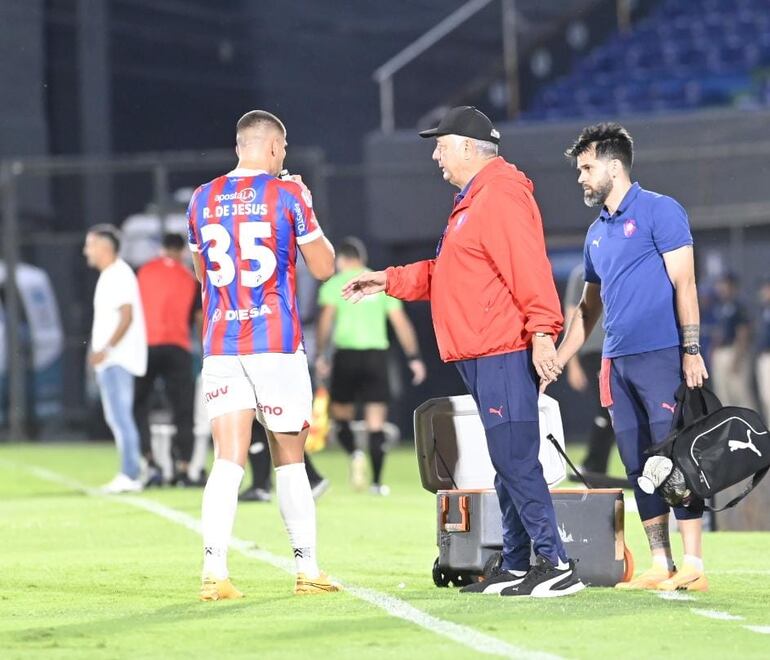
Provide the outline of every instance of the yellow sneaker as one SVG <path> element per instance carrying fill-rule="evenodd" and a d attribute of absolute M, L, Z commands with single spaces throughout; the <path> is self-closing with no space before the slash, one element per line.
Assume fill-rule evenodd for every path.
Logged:
<path fill-rule="evenodd" d="M 233 586 L 229 578 L 221 580 L 207 576 L 203 578 L 199 598 L 202 601 L 212 601 L 243 598 L 243 593 Z"/>
<path fill-rule="evenodd" d="M 615 585 L 615 589 L 626 590 L 652 590 L 657 589 L 659 584 L 673 577 L 674 573 L 664 568 L 657 566 L 656 565 L 644 572 L 637 577 L 627 582 L 621 582 Z"/>
<path fill-rule="evenodd" d="M 331 581 L 325 573 L 321 572 L 317 578 L 311 579 L 306 577 L 304 573 L 298 573 L 296 579 L 294 590 L 294 594 L 299 595 L 305 595 L 323 593 L 339 592 L 343 590 L 341 584 Z"/>
<path fill-rule="evenodd" d="M 709 587 L 707 578 L 703 572 L 691 566 L 684 564 L 682 568 L 671 577 L 659 583 L 656 587 L 657 590 L 664 591 L 677 591 L 677 590 L 706 592 Z"/>

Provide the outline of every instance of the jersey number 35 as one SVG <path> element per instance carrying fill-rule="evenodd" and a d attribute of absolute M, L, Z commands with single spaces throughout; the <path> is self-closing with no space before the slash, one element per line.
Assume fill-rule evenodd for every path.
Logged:
<path fill-rule="evenodd" d="M 251 260 L 259 262 L 256 270 L 240 270 L 240 286 L 255 288 L 261 286 L 271 277 L 276 268 L 277 262 L 275 254 L 266 246 L 257 244 L 258 239 L 271 238 L 272 225 L 268 222 L 247 222 L 239 225 L 239 244 L 241 260 Z M 225 287 L 232 283 L 236 275 L 236 267 L 228 252 L 232 241 L 230 233 L 222 226 L 217 224 L 206 224 L 201 229 L 201 237 L 208 245 L 206 252 L 209 261 L 218 265 L 218 270 L 207 270 L 208 277 L 216 287 Z"/>

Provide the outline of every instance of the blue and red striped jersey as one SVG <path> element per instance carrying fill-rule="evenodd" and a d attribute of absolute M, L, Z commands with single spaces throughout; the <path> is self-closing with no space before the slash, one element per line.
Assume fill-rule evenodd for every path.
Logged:
<path fill-rule="evenodd" d="M 202 288 L 203 328 L 203 357 L 211 355 L 243 355 L 259 353 L 295 353 L 303 340 L 297 305 L 295 273 L 297 246 L 317 239 L 323 234 L 314 214 L 310 192 L 298 183 L 282 180 L 262 171 L 239 168 L 198 187 L 188 206 L 188 237 L 191 250 L 202 255 L 206 274 Z"/>

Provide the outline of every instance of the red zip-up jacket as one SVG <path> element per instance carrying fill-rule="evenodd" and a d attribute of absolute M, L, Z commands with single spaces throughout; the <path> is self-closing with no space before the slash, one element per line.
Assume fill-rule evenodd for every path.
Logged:
<path fill-rule="evenodd" d="M 562 329 L 563 318 L 550 264 L 546 254 L 541 215 L 533 195 L 534 185 L 520 170 L 497 156 L 475 176 L 465 196 L 452 211 L 437 258 L 386 269 L 386 294 L 404 300 L 430 300 L 434 327 L 441 359 L 448 362 L 528 349 L 534 332 L 544 332 L 556 337 Z"/>

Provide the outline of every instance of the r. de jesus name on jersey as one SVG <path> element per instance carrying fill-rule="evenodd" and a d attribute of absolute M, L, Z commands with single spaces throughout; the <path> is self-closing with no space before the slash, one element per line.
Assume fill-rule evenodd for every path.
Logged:
<path fill-rule="evenodd" d="M 302 342 L 302 332 L 297 310 L 295 274 L 297 246 L 314 240 L 323 235 L 313 210 L 309 191 L 297 183 L 279 179 L 264 172 L 236 169 L 201 186 L 195 191 L 188 209 L 188 237 L 191 250 L 202 254 L 206 275 L 202 286 L 203 314 L 203 355 L 243 355 L 268 352 L 293 354 Z"/>

